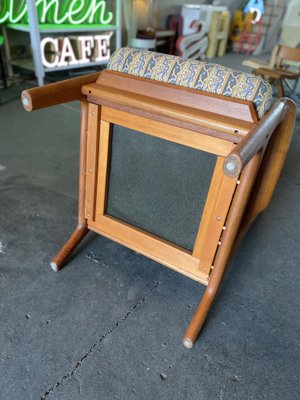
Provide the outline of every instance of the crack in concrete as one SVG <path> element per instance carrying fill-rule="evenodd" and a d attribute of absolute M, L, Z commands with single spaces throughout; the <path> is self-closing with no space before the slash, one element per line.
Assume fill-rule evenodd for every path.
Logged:
<path fill-rule="evenodd" d="M 97 264 L 99 264 L 99 262 L 102 266 L 106 267 L 108 265 L 104 263 L 100 258 L 96 256 L 93 250 L 92 250 L 84 256 L 86 257 L 86 258 Z"/>
<path fill-rule="evenodd" d="M 97 342 L 93 344 L 90 348 L 81 358 L 74 367 L 71 372 L 66 373 L 60 380 L 53 385 L 46 391 L 44 395 L 41 396 L 41 400 L 47 399 L 49 395 L 54 392 L 55 389 L 66 381 L 73 377 L 76 372 L 81 366 L 84 361 L 95 351 L 97 347 L 105 338 L 116 330 L 120 324 L 124 322 L 133 312 L 141 306 L 152 293 L 156 290 L 159 285 L 163 283 L 163 281 L 157 281 L 153 287 L 147 292 L 145 296 L 136 303 L 121 319 L 117 321 L 115 325 L 109 330 L 105 333 L 102 336 Z"/>

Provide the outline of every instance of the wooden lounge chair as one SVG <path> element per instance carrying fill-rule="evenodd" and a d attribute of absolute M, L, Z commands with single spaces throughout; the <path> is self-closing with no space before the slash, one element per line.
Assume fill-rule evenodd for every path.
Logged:
<path fill-rule="evenodd" d="M 61 269 L 76 246 L 90 230 L 99 233 L 207 286 L 201 301 L 184 336 L 183 343 L 188 348 L 192 347 L 202 327 L 219 287 L 227 265 L 234 250 L 258 214 L 267 208 L 279 177 L 289 146 L 293 130 L 296 110 L 294 102 L 286 98 L 279 99 L 271 108 L 272 92 L 270 85 L 260 77 L 244 73 L 213 64 L 145 51 L 124 48 L 116 51 L 105 71 L 95 74 L 24 91 L 22 95 L 23 106 L 28 111 L 76 100 L 81 102 L 80 170 L 79 177 L 78 224 L 73 234 L 52 261 L 51 266 L 55 272 Z"/>

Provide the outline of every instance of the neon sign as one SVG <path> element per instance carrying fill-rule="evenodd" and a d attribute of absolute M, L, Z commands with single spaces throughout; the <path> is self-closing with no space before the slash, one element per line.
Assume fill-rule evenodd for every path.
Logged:
<path fill-rule="evenodd" d="M 67 0 L 63 1 L 57 0 L 35 0 L 38 16 L 39 24 L 70 24 L 77 25 L 86 23 L 89 24 L 97 24 L 106 25 L 111 23 L 113 19 L 113 13 L 107 10 L 107 5 L 105 0 Z M 15 24 L 20 23 L 28 23 L 28 19 L 27 0 L 0 0 L 0 24 L 5 23 L 11 23 Z"/>
<path fill-rule="evenodd" d="M 113 31 L 106 34 L 91 36 L 83 36 L 58 38 L 46 37 L 41 40 L 41 52 L 43 65 L 47 68 L 52 68 L 77 65 L 79 68 L 82 64 L 86 64 L 92 61 L 99 62 L 104 62 L 109 60 L 110 56 L 110 41 Z"/>

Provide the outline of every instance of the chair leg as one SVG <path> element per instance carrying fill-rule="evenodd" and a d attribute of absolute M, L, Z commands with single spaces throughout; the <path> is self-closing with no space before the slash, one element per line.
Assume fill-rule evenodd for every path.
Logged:
<path fill-rule="evenodd" d="M 217 279 L 218 280 L 210 280 L 210 281 L 206 289 L 197 309 L 194 315 L 184 336 L 183 341 L 183 345 L 187 348 L 192 348 L 199 334 L 214 300 L 222 279 L 223 274 L 225 269 L 225 265 L 221 269 L 221 273 Z"/>
<path fill-rule="evenodd" d="M 183 338 L 183 345 L 187 348 L 192 348 L 198 336 L 207 316 L 223 278 L 239 229 L 250 194 L 252 189 L 262 156 L 261 152 L 259 152 L 250 160 L 244 169 L 239 179 L 240 183 L 236 190 L 226 222 L 226 230 L 222 233 L 221 244 L 218 249 L 214 262 L 214 267 L 210 276 L 209 282 L 201 301 Z"/>
<path fill-rule="evenodd" d="M 281 98 L 285 96 L 284 92 L 283 83 L 282 85 L 282 81 L 283 80 L 279 79 L 277 81 L 278 97 Z"/>
<path fill-rule="evenodd" d="M 85 217 L 85 171 L 86 159 L 87 137 L 87 126 L 88 110 L 88 106 L 87 102 L 81 102 L 81 117 L 80 140 L 80 150 L 79 183 L 78 210 L 78 224 L 75 230 L 68 240 L 57 254 L 52 261 L 50 265 L 53 271 L 57 272 L 59 270 L 65 265 L 67 260 L 73 251 L 81 241 L 85 237 L 89 230 L 87 226 L 87 221 Z"/>
<path fill-rule="evenodd" d="M 52 270 L 55 272 L 59 271 L 65 264 L 67 260 L 73 251 L 89 231 L 87 227 L 87 225 L 78 225 L 73 233 L 68 240 L 53 259 L 50 265 Z"/>

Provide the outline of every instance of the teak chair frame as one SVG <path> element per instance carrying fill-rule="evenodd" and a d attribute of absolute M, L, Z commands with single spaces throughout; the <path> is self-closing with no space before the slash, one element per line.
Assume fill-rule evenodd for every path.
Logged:
<path fill-rule="evenodd" d="M 294 125 L 296 108 L 293 101 L 286 98 L 280 99 L 262 119 L 258 120 L 252 103 L 184 88 L 110 71 L 99 73 L 24 91 L 22 95 L 23 106 L 28 111 L 76 100 L 81 101 L 80 158 L 78 211 L 78 225 L 69 239 L 52 261 L 51 266 L 55 272 L 61 269 L 75 248 L 87 233 L 92 230 L 167 266 L 207 286 L 201 301 L 183 338 L 183 345 L 188 348 L 192 347 L 202 327 L 220 285 L 227 265 L 234 250 L 257 215 L 268 206 L 275 188 L 289 147 Z M 117 124 L 156 137 L 215 154 L 217 159 L 193 251 L 189 251 L 165 240 L 106 214 L 112 124 Z"/>

